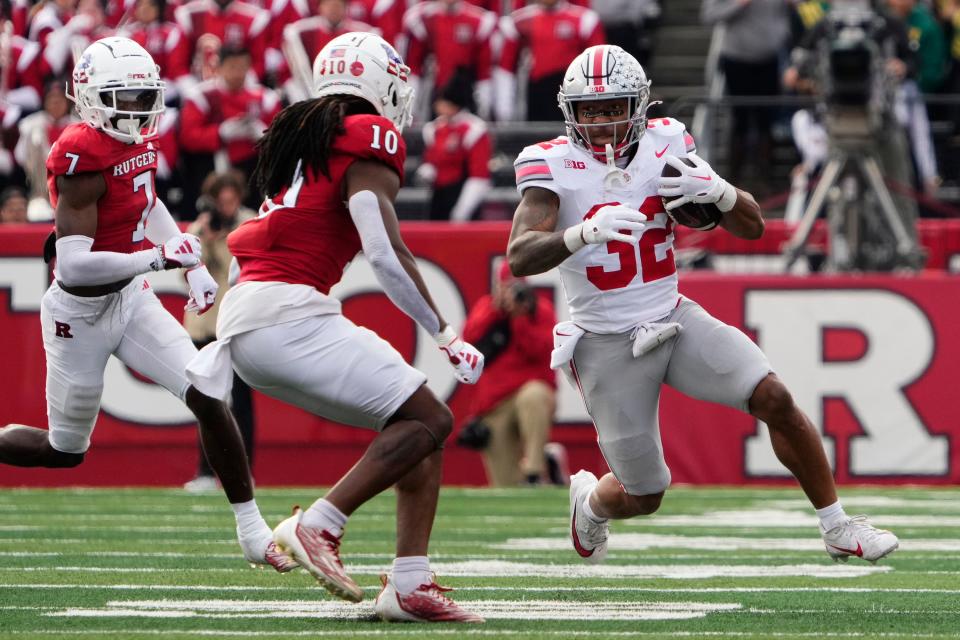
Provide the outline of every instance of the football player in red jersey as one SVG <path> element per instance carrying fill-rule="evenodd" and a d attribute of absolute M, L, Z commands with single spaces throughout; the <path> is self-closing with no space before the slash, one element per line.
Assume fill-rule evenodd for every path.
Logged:
<path fill-rule="evenodd" d="M 695 153 L 695 143 L 683 124 L 672 118 L 647 119 L 651 85 L 639 61 L 618 46 L 600 45 L 587 48 L 568 67 L 557 97 L 568 135 L 525 148 L 514 164 L 521 198 L 506 253 L 513 273 L 519 277 L 559 269 L 573 320 L 556 325 L 553 368 L 562 368 L 579 390 L 597 431 L 599 447 L 611 471 L 599 479 L 584 469 L 570 478 L 570 532 L 574 549 L 587 563 L 601 562 L 607 551 L 609 520 L 651 514 L 658 509 L 672 478 L 662 448 L 658 411 L 662 383 L 697 399 L 719 403 L 746 412 L 767 424 L 776 457 L 795 476 L 816 511 L 827 553 L 841 562 L 854 555 L 873 562 L 896 550 L 899 540 L 890 532 L 872 527 L 863 516 L 847 517 L 840 502 L 818 431 L 799 407 L 758 346 L 739 330 L 714 318 L 695 302 L 679 293 L 670 211 L 689 202 L 714 205 L 722 215 L 719 225 L 737 238 L 758 239 L 764 231 L 763 213 L 752 196 L 728 183 Z M 666 163 L 678 170 L 676 177 L 661 176 Z"/>
<path fill-rule="evenodd" d="M 47 160 L 51 200 L 56 212 L 55 279 L 42 299 L 41 318 L 47 369 L 48 430 L 13 424 L 0 430 L 0 462 L 23 467 L 75 467 L 83 461 L 99 411 L 106 365 L 110 354 L 180 397 L 197 417 L 204 449 L 236 513 L 241 545 L 248 560 L 288 570 L 296 565 L 275 550 L 270 532 L 253 499 L 252 484 L 239 431 L 225 403 L 200 393 L 185 377 L 186 365 L 197 352 L 180 322 L 165 310 L 142 275 L 152 271 L 183 269 L 191 292 L 188 308 L 201 313 L 213 305 L 217 285 L 200 261 L 199 239 L 181 232 L 163 203 L 155 197 L 154 176 L 157 166 L 156 125 L 163 108 L 163 83 L 153 59 L 141 46 L 126 38 L 112 37 L 95 42 L 86 49 L 73 70 L 74 98 L 82 122 L 68 126 L 53 146 Z"/>
<path fill-rule="evenodd" d="M 392 346 L 369 330 L 358 327 L 341 315 L 340 302 L 328 295 L 348 263 L 362 249 L 389 299 L 436 339 L 462 383 L 475 383 L 483 370 L 483 355 L 458 337 L 436 309 L 413 258 L 400 236 L 393 203 L 402 180 L 406 149 L 400 131 L 409 122 L 413 91 L 406 85 L 409 71 L 391 45 L 378 35 L 356 32 L 338 36 L 324 47 L 313 64 L 315 98 L 289 106 L 278 115 L 259 144 L 261 157 L 254 177 L 267 197 L 257 219 L 246 222 L 229 236 L 228 244 L 240 267 L 239 282 L 222 299 L 218 320 L 218 341 L 203 349 L 188 369 L 188 376 L 199 388 L 221 398 L 227 393 L 232 377 L 229 362 L 251 387 L 326 418 L 379 432 L 361 459 L 323 498 L 278 525 L 273 540 L 336 596 L 359 602 L 364 593 L 346 573 L 339 558 L 340 539 L 349 516 L 366 501 L 393 485 L 397 492 L 397 558 L 374 607 L 383 620 L 482 622 L 481 618 L 458 607 L 434 581 L 426 555 L 440 487 L 442 445 L 452 429 L 452 413 L 427 389 L 425 375 L 408 365 Z"/>

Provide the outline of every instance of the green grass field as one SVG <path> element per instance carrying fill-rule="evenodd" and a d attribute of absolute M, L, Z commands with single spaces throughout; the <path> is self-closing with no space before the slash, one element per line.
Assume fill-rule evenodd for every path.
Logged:
<path fill-rule="evenodd" d="M 393 498 L 388 494 L 366 505 L 349 522 L 342 552 L 348 570 L 367 592 L 366 602 L 355 605 L 333 600 L 302 570 L 286 575 L 247 567 L 234 540 L 232 513 L 219 493 L 199 497 L 174 490 L 0 490 L 0 638 L 348 638 L 685 638 L 960 638 L 960 491 L 923 488 L 880 488 L 843 491 L 848 514 L 864 512 L 900 536 L 901 549 L 875 566 L 858 560 L 835 565 L 823 551 L 811 511 L 797 489 L 674 488 L 657 515 L 614 524 L 607 563 L 598 567 L 583 565 L 567 543 L 567 493 L 562 490 L 444 490 L 430 554 L 440 583 L 457 588 L 452 597 L 488 617 L 486 625 L 388 625 L 372 618 L 372 603 L 379 586 L 378 576 L 391 562 L 394 534 Z M 271 524 L 284 517 L 293 503 L 310 504 L 317 489 L 260 490 L 258 501 Z"/>

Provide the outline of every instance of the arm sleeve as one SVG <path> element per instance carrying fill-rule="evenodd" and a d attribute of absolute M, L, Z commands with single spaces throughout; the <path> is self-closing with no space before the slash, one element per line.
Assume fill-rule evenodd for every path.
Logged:
<path fill-rule="evenodd" d="M 390 299 L 397 307 L 421 326 L 432 336 L 440 332 L 439 319 L 423 297 L 412 279 L 402 266 L 391 244 L 385 228 L 376 195 L 369 191 L 360 191 L 349 199 L 348 206 L 351 216 L 360 236 L 364 253 L 369 261 L 379 282 Z"/>
<path fill-rule="evenodd" d="M 155 245 L 161 245 L 172 237 L 181 233 L 180 229 L 166 206 L 161 199 L 157 198 L 153 207 L 147 219 L 145 227 L 145 234 L 148 240 Z"/>
<path fill-rule="evenodd" d="M 90 286 L 110 283 L 162 268 L 162 257 L 156 248 L 126 254 L 115 252 L 100 251 L 92 252 L 93 238 L 80 235 L 72 235 L 60 238 L 56 242 L 57 265 L 56 266 L 57 278 L 67 286 Z"/>

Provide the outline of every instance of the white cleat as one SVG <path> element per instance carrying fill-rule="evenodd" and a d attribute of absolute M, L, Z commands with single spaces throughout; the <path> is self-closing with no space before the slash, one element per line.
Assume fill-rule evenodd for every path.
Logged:
<path fill-rule="evenodd" d="M 571 539 L 575 550 L 587 563 L 596 564 L 602 562 L 606 555 L 609 529 L 608 522 L 597 523 L 587 517 L 583 510 L 583 502 L 598 483 L 597 477 L 593 473 L 581 470 L 571 477 L 569 493 L 570 501 Z"/>
<path fill-rule="evenodd" d="M 382 620 L 390 622 L 450 622 L 481 623 L 485 622 L 484 618 L 462 608 L 444 594 L 452 589 L 442 587 L 436 584 L 435 579 L 428 584 L 424 584 L 409 594 L 403 595 L 398 592 L 390 576 L 381 575 L 382 589 L 375 601 L 374 611 Z"/>
<path fill-rule="evenodd" d="M 828 531 L 820 531 L 828 554 L 837 562 L 845 562 L 852 556 L 860 557 L 872 563 L 886 556 L 896 550 L 899 545 L 898 538 L 891 532 L 876 528 L 869 523 L 866 516 L 860 515 L 849 518 L 844 523 Z"/>
<path fill-rule="evenodd" d="M 293 558 L 303 567 L 325 588 L 333 595 L 352 602 L 360 602 L 363 598 L 363 591 L 346 573 L 339 556 L 340 537 L 335 536 L 326 530 L 300 525 L 302 510 L 296 506 L 293 515 L 283 521 L 274 529 L 273 538 L 277 551 Z"/>

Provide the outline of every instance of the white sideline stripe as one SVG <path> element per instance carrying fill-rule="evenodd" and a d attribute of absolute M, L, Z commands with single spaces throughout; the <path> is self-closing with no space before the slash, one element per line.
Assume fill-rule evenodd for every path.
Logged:
<path fill-rule="evenodd" d="M 826 586 L 808 587 L 659 587 L 655 588 L 624 586 L 592 586 L 565 587 L 561 586 L 543 587 L 510 587 L 510 591 L 534 593 L 545 592 L 623 592 L 646 593 L 683 593 L 688 594 L 711 593 L 804 593 L 811 592 L 854 593 L 960 594 L 960 589 L 928 588 L 831 587 Z M 177 591 L 230 591 L 245 592 L 268 591 L 303 591 L 304 585 L 278 586 L 250 586 L 244 585 L 220 586 L 198 585 L 134 584 L 105 585 L 85 584 L 0 583 L 0 589 L 75 589 L 128 591 L 132 590 Z M 461 592 L 506 591 L 503 586 L 457 586 L 456 591 Z M 381 585 L 360 587 L 367 591 L 380 591 Z"/>
<path fill-rule="evenodd" d="M 98 617 L 195 618 L 300 618 L 364 620 L 375 617 L 372 603 L 360 605 L 328 600 L 318 601 L 279 601 L 215 600 L 183 601 L 156 600 L 152 601 L 112 601 L 100 608 L 75 607 L 43 614 L 48 617 Z M 683 620 L 706 617 L 709 613 L 741 609 L 740 603 L 665 602 L 609 602 L 581 603 L 556 600 L 480 600 L 467 603 L 468 608 L 488 619 L 584 620 Z"/>
<path fill-rule="evenodd" d="M 697 638 L 711 637 L 766 638 L 796 637 L 823 638 L 895 638 L 956 639 L 956 633 L 866 632 L 776 632 L 762 631 L 754 632 L 732 631 L 683 631 L 671 630 L 666 634 L 671 637 Z M 167 636 L 224 636 L 247 637 L 325 637 L 344 638 L 344 630 L 278 631 L 232 631 L 216 629 L 204 629 L 166 630 L 146 629 L 136 631 L 134 635 Z M 431 636 L 439 635 L 460 637 L 465 636 L 531 636 L 530 630 L 502 630 L 467 628 L 460 627 L 456 629 L 430 629 L 427 633 Z M 100 636 L 119 635 L 132 635 L 130 630 L 105 629 L 101 630 L 32 630 L 5 632 L 5 635 Z M 426 634 L 423 628 L 409 630 L 395 627 L 389 630 L 375 629 L 350 629 L 349 637 L 410 636 L 421 638 Z M 536 636 L 598 638 L 598 631 L 551 630 L 536 630 Z M 645 637 L 664 638 L 665 631 L 603 631 L 603 637 Z"/>
<path fill-rule="evenodd" d="M 46 567 L 0 567 L 0 572 L 70 572 L 93 573 L 176 573 L 192 572 L 213 573 L 230 573 L 245 570 L 241 565 L 236 568 L 222 568 L 200 567 L 195 568 L 177 567 L 170 568 L 148 567 L 108 567 L 86 566 L 48 566 Z"/>
<path fill-rule="evenodd" d="M 470 577 L 530 577 L 553 578 L 650 579 L 656 578 L 679 579 L 704 579 L 718 577 L 744 578 L 767 577 L 785 577 L 852 578 L 892 571 L 890 566 L 879 566 L 839 564 L 729 565 L 694 564 L 686 565 L 552 565 L 494 560 L 431 563 L 431 569 L 443 576 Z M 147 567 L 59 566 L 37 567 L 0 567 L 0 572 L 13 573 L 75 572 L 84 573 L 233 573 L 247 570 L 239 565 L 235 568 L 181 567 L 167 568 Z M 347 572 L 356 575 L 380 575 L 385 568 L 377 565 L 347 565 Z M 930 572 L 909 572 L 925 574 Z"/>
<path fill-rule="evenodd" d="M 960 496 L 955 493 L 945 493 L 941 498 L 906 498 L 879 496 L 862 496 L 844 497 L 842 500 L 844 507 L 847 512 L 876 508 L 893 509 L 905 509 L 921 511 L 947 511 L 960 512 Z M 810 503 L 805 499 L 799 498 L 764 500 L 760 506 L 767 508 L 793 509 L 810 510 Z"/>
<path fill-rule="evenodd" d="M 658 548 L 674 548 L 716 551 L 766 550 L 805 551 L 824 552 L 823 541 L 815 535 L 805 538 L 766 538 L 710 536 L 665 535 L 640 533 L 611 533 L 608 540 L 608 549 L 619 551 L 637 551 Z M 489 549 L 508 550 L 566 550 L 571 546 L 567 538 L 542 537 L 538 538 L 512 538 L 502 543 L 488 545 Z M 901 542 L 900 551 L 960 551 L 960 539 L 908 538 Z"/>
<path fill-rule="evenodd" d="M 716 577 L 731 577 L 735 578 L 801 576 L 828 578 L 851 578 L 892 571 L 891 567 L 860 564 L 833 564 L 737 565 L 616 565 L 554 564 L 550 565 L 499 560 L 478 560 L 476 561 L 431 563 L 431 569 L 441 576 L 476 577 L 504 576 L 517 577 L 570 578 L 653 578 L 702 579 Z M 350 566 L 347 571 L 360 575 L 373 573 L 370 567 Z"/>
<path fill-rule="evenodd" d="M 189 526 L 185 527 L 169 526 L 120 526 L 106 525 L 102 526 L 82 525 L 70 525 L 70 529 L 78 531 L 111 531 L 145 533 L 176 533 L 181 532 L 188 533 L 192 532 L 197 533 L 222 533 L 225 527 L 203 527 Z M 22 532 L 43 531 L 53 529 L 64 529 L 64 521 L 62 520 L 55 524 L 45 525 L 0 525 L 0 531 L 13 531 Z"/>
<path fill-rule="evenodd" d="M 102 552 L 42 552 L 20 551 L 0 551 L 0 557 L 55 557 L 72 556 L 95 557 L 99 558 L 108 557 L 139 557 L 186 559 L 197 559 L 198 553 L 174 552 L 120 552 L 116 551 Z M 392 553 L 351 553 L 350 558 L 363 558 L 383 560 L 392 560 L 396 555 Z M 209 559 L 235 559 L 244 560 L 239 548 L 236 553 L 203 553 L 201 557 Z M 430 557 L 437 558 L 444 557 L 438 554 Z"/>
<path fill-rule="evenodd" d="M 237 591 L 241 592 L 270 591 L 281 591 L 302 590 L 304 585 L 278 586 L 257 586 L 235 585 L 220 586 L 200 585 L 156 585 L 134 584 L 105 585 L 87 584 L 28 584 L 22 583 L 18 584 L 0 583 L 0 589 L 60 589 L 113 590 L 126 591 L 130 590 L 189 591 Z"/>
<path fill-rule="evenodd" d="M 808 506 L 805 510 L 747 509 L 707 511 L 701 514 L 661 515 L 653 515 L 649 517 L 625 520 L 625 524 L 635 526 L 657 526 L 674 527 L 678 526 L 699 528 L 720 527 L 748 527 L 753 529 L 817 527 L 819 520 Z M 870 522 L 881 527 L 941 528 L 960 527 L 960 516 L 937 516 L 922 514 L 913 515 L 895 514 L 870 514 Z"/>
<path fill-rule="evenodd" d="M 104 538 L 73 538 L 39 537 L 25 538 L 10 538 L 0 537 L 0 544 L 29 544 L 33 545 L 39 542 L 52 542 L 58 545 L 69 544 L 100 544 L 104 543 Z M 238 544 L 236 539 L 183 539 L 156 541 L 150 541 L 154 546 L 165 545 L 213 546 L 234 546 Z"/>

